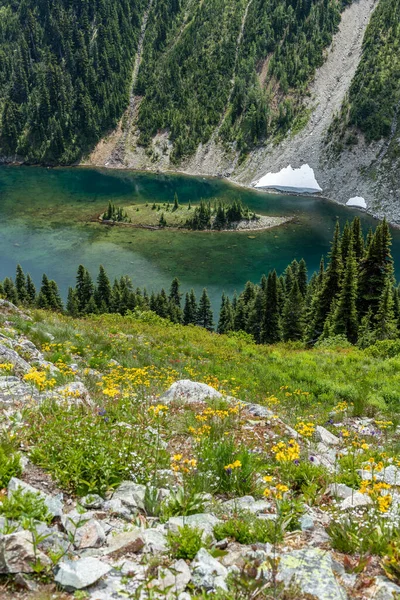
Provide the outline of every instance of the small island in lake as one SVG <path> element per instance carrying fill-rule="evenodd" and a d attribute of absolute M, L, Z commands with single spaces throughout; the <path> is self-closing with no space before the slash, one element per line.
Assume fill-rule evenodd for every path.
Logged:
<path fill-rule="evenodd" d="M 107 225 L 124 225 L 139 228 L 162 229 L 176 229 L 194 231 L 248 231 L 263 230 L 278 226 L 291 220 L 291 217 L 279 217 L 258 215 L 238 199 L 231 202 L 204 200 L 195 205 L 190 202 L 184 205 L 180 204 L 176 194 L 173 202 L 136 204 L 122 208 L 109 203 L 108 209 L 99 217 L 100 222 Z"/>

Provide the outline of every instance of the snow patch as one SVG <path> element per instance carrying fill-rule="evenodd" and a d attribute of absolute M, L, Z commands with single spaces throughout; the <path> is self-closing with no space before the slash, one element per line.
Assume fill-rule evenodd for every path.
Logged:
<path fill-rule="evenodd" d="M 357 196 L 349 199 L 346 204 L 347 206 L 354 207 L 362 208 L 366 209 L 367 205 L 365 199 L 362 197 Z"/>
<path fill-rule="evenodd" d="M 304 193 L 311 193 L 321 192 L 322 190 L 317 181 L 314 174 L 314 170 L 307 164 L 303 164 L 299 169 L 293 169 L 290 165 L 277 173 L 269 173 L 255 183 L 255 188 L 272 188 L 281 191 Z"/>

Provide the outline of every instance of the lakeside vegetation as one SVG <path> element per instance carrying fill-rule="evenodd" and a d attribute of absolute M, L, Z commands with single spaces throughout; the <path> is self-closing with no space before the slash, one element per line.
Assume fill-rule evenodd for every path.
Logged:
<path fill-rule="evenodd" d="M 314 272 L 309 279 L 305 261 L 293 261 L 279 277 L 274 269 L 257 284 L 248 282 L 242 292 L 231 299 L 223 293 L 217 325 L 218 333 L 241 332 L 260 344 L 272 344 L 284 340 L 310 345 L 321 344 L 357 344 L 361 347 L 367 347 L 378 341 L 395 340 L 400 336 L 400 290 L 395 281 L 393 259 L 391 255 L 391 234 L 386 220 L 379 224 L 374 232 L 370 230 L 366 239 L 362 233 L 360 219 L 356 217 L 351 224 L 347 223 L 342 233 L 337 222 L 326 267 L 322 258 L 319 272 Z M 152 312 L 175 323 L 194 324 L 213 331 L 215 324 L 206 288 L 198 303 L 193 290 L 187 292 L 183 303 L 178 279 L 174 277 L 168 294 L 164 289 L 159 292 L 135 289 L 130 278 L 125 276 L 111 283 L 102 265 L 95 283 L 87 269 L 81 264 L 78 270 L 75 287 L 69 288 L 66 312 L 73 316 L 101 313 L 119 313 L 123 315 L 131 311 Z M 10 278 L 5 279 L 0 289 L 0 294 L 13 303 L 60 311 L 64 310 L 57 284 L 44 274 L 41 289 L 37 295 L 30 275 L 26 276 L 18 264 L 15 282 Z"/>
<path fill-rule="evenodd" d="M 130 224 L 136 227 L 151 228 L 169 228 L 184 229 L 194 231 L 230 231 L 257 230 L 266 229 L 287 222 L 291 218 L 277 217 L 265 217 L 257 215 L 239 200 L 228 202 L 214 200 L 202 201 L 198 204 L 193 204 L 189 201 L 188 205 L 181 205 L 176 194 L 173 203 L 168 202 L 158 203 L 134 204 L 125 208 L 117 207 L 110 203 L 108 209 L 100 216 L 100 220 L 106 224 L 116 224 L 121 223 Z"/>

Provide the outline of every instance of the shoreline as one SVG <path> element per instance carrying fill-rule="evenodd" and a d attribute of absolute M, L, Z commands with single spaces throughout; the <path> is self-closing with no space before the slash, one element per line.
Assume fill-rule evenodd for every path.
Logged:
<path fill-rule="evenodd" d="M 239 182 L 229 176 L 194 173 L 190 171 L 182 170 L 175 170 L 167 169 L 163 170 L 146 168 L 142 169 L 128 168 L 122 166 L 100 165 L 92 164 L 85 162 L 74 163 L 70 165 L 49 165 L 31 164 L 24 161 L 25 160 L 8 159 L 8 157 L 0 157 L 0 165 L 15 167 L 21 166 L 32 167 L 37 167 L 45 169 L 67 169 L 71 168 L 90 169 L 97 169 L 107 171 L 124 171 L 133 173 L 144 174 L 182 176 L 186 177 L 197 178 L 221 180 L 235 187 L 251 190 L 256 193 L 281 196 L 286 194 L 273 188 L 256 188 L 252 185 Z M 346 208 L 352 211 L 358 211 L 372 217 L 381 222 L 381 218 L 367 208 L 350 207 L 336 199 L 325 195 L 321 192 L 317 192 L 313 194 L 291 191 L 289 195 L 306 198 L 321 199 Z M 393 222 L 388 219 L 389 224 L 396 229 L 400 229 L 400 224 Z"/>

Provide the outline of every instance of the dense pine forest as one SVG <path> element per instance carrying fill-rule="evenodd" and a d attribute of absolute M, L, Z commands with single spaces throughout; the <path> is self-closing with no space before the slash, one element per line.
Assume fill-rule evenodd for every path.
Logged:
<path fill-rule="evenodd" d="M 12 0 L 0 0 L 0 154 L 9 155 L 19 154 L 34 163 L 54 163 L 69 164 L 79 159 L 84 151 L 91 149 L 105 132 L 116 125 L 128 104 L 133 60 L 136 51 L 144 0 L 23 0 L 19 2 Z"/>
<path fill-rule="evenodd" d="M 356 217 L 351 224 L 347 223 L 342 232 L 337 223 L 326 266 L 322 257 L 319 271 L 309 277 L 305 260 L 294 260 L 279 277 L 274 270 L 263 276 L 259 285 L 248 282 L 242 292 L 231 299 L 223 294 L 217 328 L 218 333 L 241 332 L 250 336 L 256 343 L 273 344 L 282 341 L 302 342 L 312 345 L 334 339 L 335 343 L 350 343 L 365 347 L 379 340 L 394 339 L 400 336 L 400 287 L 396 287 L 393 260 L 391 254 L 391 234 L 386 220 L 379 224 L 374 232 L 370 230 L 365 240 L 361 229 L 360 220 Z M 112 285 L 102 265 L 95 283 L 86 267 L 79 265 L 75 287 L 70 287 L 65 310 L 70 316 L 77 317 L 93 314 L 116 313 L 124 315 L 134 311 L 151 312 L 174 323 L 201 326 L 213 332 L 216 325 L 206 288 L 198 301 L 193 290 L 187 292 L 183 301 L 178 278 L 173 279 L 169 292 L 163 289 L 157 293 L 134 288 L 131 279 L 127 276 L 116 279 Z M 63 303 L 56 282 L 43 275 L 42 285 L 38 294 L 30 276 L 18 264 L 15 280 L 6 277 L 1 286 L 0 294 L 12 303 L 64 312 Z"/>
<path fill-rule="evenodd" d="M 133 91 L 139 99 L 137 121 L 140 145 L 148 146 L 159 130 L 167 130 L 173 146 L 171 158 L 176 162 L 194 153 L 200 143 L 206 143 L 216 132 L 221 142 L 237 147 L 243 156 L 260 143 L 299 130 L 308 118 L 303 101 L 316 68 L 323 63 L 325 52 L 338 28 L 347 0 L 206 0 L 200 3 L 189 0 L 158 0 L 149 4 L 147 0 L 58 0 L 24 1 L 0 0 L 0 156 L 18 155 L 33 163 L 68 164 L 78 160 L 118 123 L 129 103 L 133 66 L 144 14 L 150 7 L 138 78 Z M 400 99 L 399 54 L 400 33 L 398 0 L 381 0 L 371 20 L 364 42 L 363 55 L 340 119 L 342 141 L 354 142 L 357 131 L 374 140 L 389 136 Z"/>

